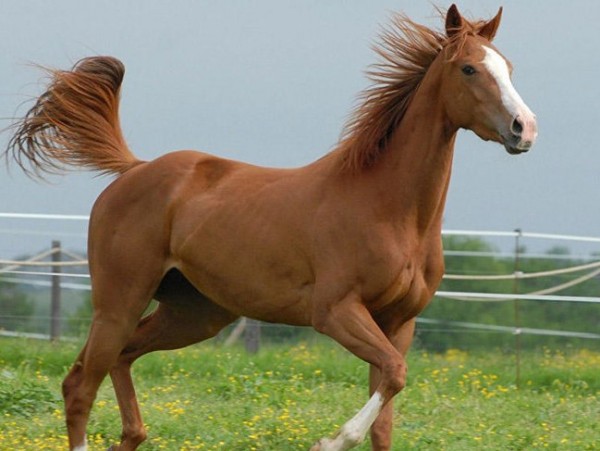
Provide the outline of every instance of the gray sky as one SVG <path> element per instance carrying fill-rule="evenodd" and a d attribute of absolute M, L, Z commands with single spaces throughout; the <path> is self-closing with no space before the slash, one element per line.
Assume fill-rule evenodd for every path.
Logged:
<path fill-rule="evenodd" d="M 270 0 L 266 1 L 216 0 L 157 1 L 3 0 L 0 18 L 0 40 L 4 45 L 0 61 L 0 117 L 10 117 L 27 110 L 19 104 L 41 92 L 40 73 L 29 62 L 65 69 L 84 56 L 101 54 L 117 56 L 127 67 L 122 93 L 121 120 L 129 145 L 141 159 L 151 159 L 172 150 L 191 148 L 257 164 L 289 167 L 307 164 L 332 149 L 361 89 L 369 85 L 363 71 L 376 60 L 370 47 L 393 11 L 402 11 L 418 22 L 439 28 L 443 26 L 430 1 Z M 458 3 L 459 9 L 473 18 L 491 18 L 502 3 L 505 13 L 495 44 L 515 65 L 514 85 L 538 118 L 540 133 L 536 146 L 527 155 L 509 156 L 500 145 L 482 142 L 470 132 L 460 132 L 445 217 L 445 229 L 512 230 L 520 226 L 525 231 L 600 236 L 599 181 L 600 153 L 597 149 L 600 94 L 600 27 L 600 1 L 467 0 Z M 8 176 L 3 168 L 0 177 L 0 212 L 88 214 L 95 198 L 112 179 L 82 172 L 52 178 L 52 184 L 42 184 L 29 180 L 13 167 Z M 0 233 L 0 256 L 13 251 L 15 240 L 42 248 L 48 238 Z M 0 219 L 0 230 L 29 228 L 31 224 Z M 68 225 L 39 223 L 36 227 L 70 230 Z M 0 135 L 0 144 L 4 146 L 9 134 Z"/>

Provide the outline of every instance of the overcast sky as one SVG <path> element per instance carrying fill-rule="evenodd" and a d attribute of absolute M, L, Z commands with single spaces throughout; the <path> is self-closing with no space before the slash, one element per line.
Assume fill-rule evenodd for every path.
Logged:
<path fill-rule="evenodd" d="M 416 21 L 439 28 L 443 25 L 430 1 L 266 0 L 255 1 L 181 0 L 175 2 L 157 1 L 3 0 L 0 16 L 0 39 L 3 49 L 0 58 L 0 117 L 7 118 L 26 111 L 20 104 L 41 92 L 40 72 L 28 63 L 67 69 L 81 57 L 103 54 L 119 57 L 127 67 L 122 93 L 121 120 L 128 143 L 140 159 L 152 159 L 174 149 L 196 149 L 261 165 L 290 167 L 308 164 L 333 148 L 360 91 L 369 85 L 364 72 L 376 59 L 370 47 L 393 11 L 403 11 Z M 536 145 L 527 155 L 509 156 L 500 145 L 482 142 L 470 132 L 461 131 L 457 142 L 452 180 L 443 224 L 447 229 L 510 230 L 600 236 L 600 152 L 598 148 L 600 85 L 600 1 L 469 0 L 458 3 L 459 9 L 472 17 L 491 18 L 503 4 L 504 15 L 495 44 L 514 65 L 514 86 L 538 117 L 540 135 Z M 111 179 L 88 173 L 73 173 L 52 179 L 52 184 L 40 184 L 26 178 L 14 166 L 9 176 L 3 166 L 0 178 L 0 212 L 88 214 L 96 197 Z M 11 251 L 15 235 L 0 232 L 0 257 Z M 0 219 L 0 230 L 30 228 L 30 224 Z M 17 238 L 37 246 L 37 237 Z M 0 135 L 0 145 L 5 146 L 9 134 Z M 67 230 L 65 224 L 41 226 Z"/>

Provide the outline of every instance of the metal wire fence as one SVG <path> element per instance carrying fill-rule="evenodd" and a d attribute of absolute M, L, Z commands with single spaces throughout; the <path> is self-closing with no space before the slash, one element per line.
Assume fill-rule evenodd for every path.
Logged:
<path fill-rule="evenodd" d="M 427 309 L 418 320 L 417 342 L 429 347 L 434 342 L 443 347 L 470 341 L 457 341 L 456 336 L 471 337 L 471 343 L 514 343 L 515 337 L 541 337 L 565 340 L 583 340 L 591 346 L 600 343 L 600 293 L 595 289 L 600 287 L 600 238 L 522 232 L 518 230 L 506 232 L 447 230 L 443 234 L 450 244 L 445 251 L 447 271 L 444 282 L 432 304 L 440 309 Z M 90 319 L 89 296 L 90 288 L 84 251 L 87 216 L 0 213 L 0 295 L 0 335 L 50 339 L 79 337 L 86 332 Z M 543 305 L 545 309 L 567 309 L 566 316 L 584 308 L 588 326 L 576 327 L 567 321 L 559 324 L 570 327 L 532 326 L 527 323 L 527 311 L 536 311 L 531 305 Z M 308 339 L 314 334 L 309 329 L 261 323 L 258 327 L 262 341 L 278 341 Z M 226 330 L 219 339 L 225 342 L 233 333 L 255 335 L 255 323 L 245 321 L 242 329 L 239 323 Z M 37 252 L 22 252 L 31 243 L 30 236 L 53 240 L 50 247 Z M 444 314 L 442 307 L 474 313 L 472 316 L 458 317 Z M 453 247 L 457 238 L 463 245 L 470 240 L 486 245 L 475 249 Z M 552 248 L 552 252 L 539 252 L 540 240 Z M 498 321 L 489 321 L 489 314 L 495 310 L 501 313 Z M 578 254 L 564 251 L 574 243 Z M 69 247 L 54 240 L 55 236 L 61 236 Z M 77 225 L 64 232 L 66 223 Z M 477 304 L 479 308 L 464 307 L 468 303 Z M 507 305 L 513 311 L 513 315 L 506 315 Z M 469 260 L 475 260 L 481 264 L 465 264 Z M 535 251 L 527 251 L 525 244 L 531 246 Z M 489 340 L 480 339 L 484 334 Z"/>

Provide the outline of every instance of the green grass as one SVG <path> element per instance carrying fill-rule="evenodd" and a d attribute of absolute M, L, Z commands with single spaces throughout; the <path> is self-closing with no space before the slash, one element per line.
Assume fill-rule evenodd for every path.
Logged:
<path fill-rule="evenodd" d="M 366 365 L 336 346 L 328 344 L 265 347 L 258 355 L 248 356 L 243 350 L 218 348 L 208 344 L 177 351 L 144 356 L 134 367 L 134 377 L 150 439 L 140 448 L 146 450 L 305 450 L 320 437 L 330 435 L 366 402 Z M 487 355 L 451 350 L 441 355 L 414 350 L 410 356 L 408 387 L 397 397 L 394 441 L 396 450 L 596 450 L 600 439 L 600 353 L 572 349 L 566 354 L 548 350 L 525 353 L 523 361 L 520 390 L 514 387 L 514 357 L 497 351 Z M 64 418 L 60 396 L 60 383 L 79 348 L 72 344 L 53 345 L 37 342 L 3 339 L 0 343 L 0 448 L 25 450 L 66 449 Z M 91 450 L 105 449 L 120 437 L 120 419 L 109 380 L 101 387 L 88 429 Z M 368 442 L 356 449 L 369 450 Z"/>

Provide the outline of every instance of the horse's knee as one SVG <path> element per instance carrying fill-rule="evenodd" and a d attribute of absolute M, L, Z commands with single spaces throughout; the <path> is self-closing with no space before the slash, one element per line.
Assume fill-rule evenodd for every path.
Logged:
<path fill-rule="evenodd" d="M 381 368 L 382 376 L 381 382 L 383 385 L 383 389 L 388 391 L 390 397 L 392 397 L 399 392 L 404 389 L 406 384 L 407 366 L 403 358 L 388 363 Z"/>

